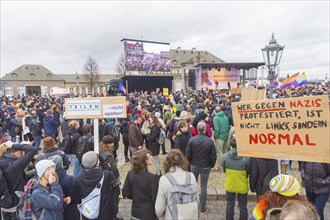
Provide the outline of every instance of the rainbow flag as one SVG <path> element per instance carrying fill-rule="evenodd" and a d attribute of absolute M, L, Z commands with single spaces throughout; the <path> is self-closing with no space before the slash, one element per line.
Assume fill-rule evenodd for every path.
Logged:
<path fill-rule="evenodd" d="M 124 86 L 123 83 L 119 83 L 118 90 L 123 94 L 121 95 L 126 95 L 127 94 L 127 90 Z"/>
<path fill-rule="evenodd" d="M 304 71 L 298 78 L 297 78 L 295 86 L 294 84 L 295 88 L 301 86 L 302 86 L 302 85 L 307 83 L 306 75 Z"/>
<path fill-rule="evenodd" d="M 293 85 L 294 85 L 294 83 L 299 74 L 299 73 L 300 72 L 296 73 L 291 76 L 283 81 L 279 84 L 281 89 L 284 89 L 289 87 Z"/>
<path fill-rule="evenodd" d="M 264 196 L 262 196 L 259 201 L 255 208 L 254 209 L 251 216 L 250 215 L 250 220 L 261 220 L 265 218 L 265 216 L 263 212 L 263 210 L 266 206 L 266 201 Z"/>

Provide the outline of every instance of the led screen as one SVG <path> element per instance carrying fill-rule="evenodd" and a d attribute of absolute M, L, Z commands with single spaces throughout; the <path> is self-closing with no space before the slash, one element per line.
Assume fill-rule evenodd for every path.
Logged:
<path fill-rule="evenodd" d="M 167 43 L 160 43 L 147 41 L 129 40 L 124 40 L 125 60 L 125 71 L 143 71 L 147 73 L 151 71 L 158 72 L 170 72 L 170 45 Z"/>

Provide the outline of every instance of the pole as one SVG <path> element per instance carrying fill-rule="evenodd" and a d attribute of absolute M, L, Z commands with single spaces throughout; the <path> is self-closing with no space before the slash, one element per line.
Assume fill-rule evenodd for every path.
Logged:
<path fill-rule="evenodd" d="M 95 151 L 98 155 L 99 151 L 99 119 L 93 119 L 94 121 L 93 125 L 94 123 L 94 153 Z"/>
<path fill-rule="evenodd" d="M 269 85 L 269 99 L 273 99 L 273 92 L 274 84 L 273 86 L 274 77 L 274 73 L 269 65 L 269 73 L 268 78 L 270 82 Z"/>

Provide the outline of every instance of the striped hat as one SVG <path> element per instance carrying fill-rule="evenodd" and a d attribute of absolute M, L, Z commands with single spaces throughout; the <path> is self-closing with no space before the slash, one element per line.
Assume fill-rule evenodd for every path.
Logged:
<path fill-rule="evenodd" d="M 269 184 L 271 191 L 274 192 L 278 193 L 285 196 L 293 196 L 297 194 L 299 192 L 300 188 L 299 181 L 298 183 L 297 179 L 292 176 L 283 174 L 281 174 L 272 178 Z"/>

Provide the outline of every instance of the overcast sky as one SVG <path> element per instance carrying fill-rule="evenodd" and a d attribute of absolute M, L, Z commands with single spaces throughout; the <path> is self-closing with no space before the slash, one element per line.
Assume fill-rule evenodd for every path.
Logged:
<path fill-rule="evenodd" d="M 7 1 L 1 0 L 1 76 L 24 64 L 40 64 L 57 74 L 73 74 L 77 71 L 81 73 L 88 56 L 92 56 L 98 63 L 101 73 L 115 73 L 118 60 L 123 51 L 122 38 L 140 39 L 170 43 L 171 50 L 176 48 L 189 49 L 195 47 L 199 50 L 207 50 L 227 62 L 263 62 L 261 50 L 269 41 L 273 31 L 278 43 L 285 46 L 280 66 L 281 75 L 292 74 L 296 72 L 306 72 L 308 76 L 317 75 L 323 78 L 329 71 L 329 33 L 329 1 L 273 1 L 235 1 L 231 2 L 219 1 L 164 1 L 160 2 L 144 1 L 122 1 L 118 2 L 102 1 L 44 1 Z"/>

